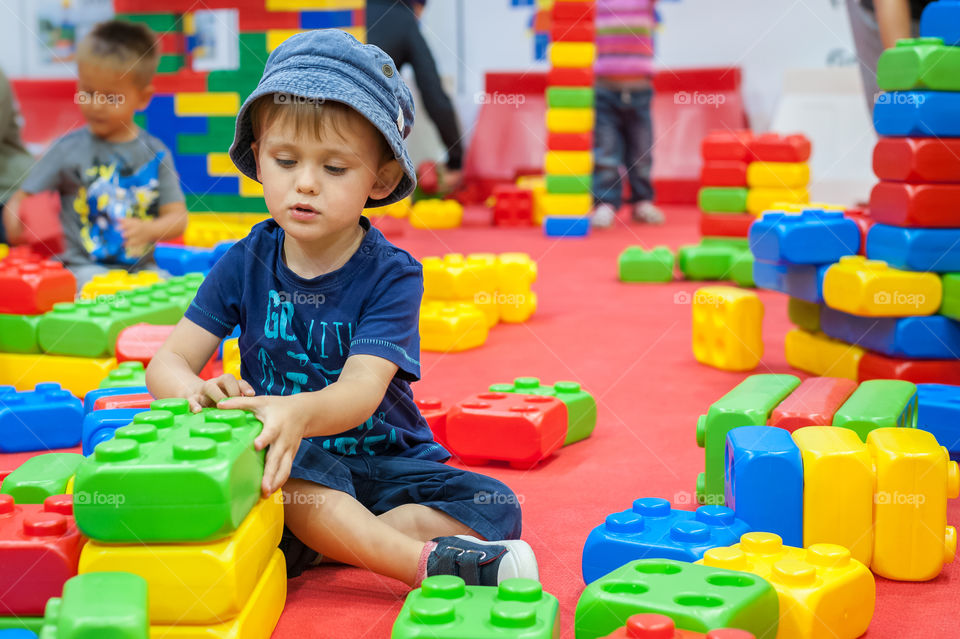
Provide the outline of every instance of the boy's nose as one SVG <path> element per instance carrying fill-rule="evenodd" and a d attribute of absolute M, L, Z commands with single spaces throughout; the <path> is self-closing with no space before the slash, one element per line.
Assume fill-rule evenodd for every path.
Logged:
<path fill-rule="evenodd" d="M 296 188 L 298 192 L 314 195 L 318 193 L 319 189 L 319 181 L 316 177 L 314 171 L 309 169 L 304 169 L 298 173 Z"/>

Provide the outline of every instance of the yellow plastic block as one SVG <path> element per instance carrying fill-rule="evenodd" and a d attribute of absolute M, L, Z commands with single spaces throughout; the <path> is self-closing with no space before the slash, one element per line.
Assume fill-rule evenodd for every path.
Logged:
<path fill-rule="evenodd" d="M 593 108 L 548 108 L 546 112 L 546 123 L 548 132 L 565 133 L 585 133 L 593 130 L 595 117 Z"/>
<path fill-rule="evenodd" d="M 550 50 L 549 55 L 552 66 L 566 68 L 584 68 L 593 66 L 596 56 L 596 47 L 594 43 L 590 42 L 555 42 L 550 45 Z"/>
<path fill-rule="evenodd" d="M 179 116 L 234 116 L 238 113 L 241 101 L 238 93 L 228 92 L 181 92 L 175 94 L 175 113 Z"/>
<path fill-rule="evenodd" d="M 480 346 L 485 342 L 488 334 L 487 320 L 483 313 L 473 304 L 457 303 L 438 301 L 424 301 L 421 307 L 419 325 L 421 337 L 421 349 L 425 351 L 448 352 L 457 352 Z"/>
<path fill-rule="evenodd" d="M 774 204 L 781 203 L 809 203 L 809 193 L 806 188 L 791 189 L 787 188 L 752 188 L 748 190 L 747 201 L 747 211 L 754 215 L 759 215 L 765 211 L 774 210 Z"/>
<path fill-rule="evenodd" d="M 148 582 L 150 621 L 156 625 L 188 624 L 193 625 L 214 625 L 229 621 L 239 615 L 256 587 L 258 579 L 274 555 L 283 529 L 282 493 L 278 491 L 269 498 L 259 500 L 237 530 L 226 538 L 206 544 L 102 544 L 91 540 L 82 549 L 79 564 L 79 573 L 122 571 L 137 573 Z"/>
<path fill-rule="evenodd" d="M 797 189 L 805 188 L 809 183 L 810 177 L 810 169 L 807 163 L 753 162 L 748 165 L 747 172 L 747 185 L 752 188 Z"/>
<path fill-rule="evenodd" d="M 266 45 L 268 53 L 274 50 L 287 39 L 296 34 L 303 31 L 300 29 L 268 29 L 267 33 Z"/>
<path fill-rule="evenodd" d="M 591 174 L 593 170 L 593 154 L 589 151 L 547 151 L 545 155 L 545 173 L 555 175 L 564 175 L 577 176 Z"/>
<path fill-rule="evenodd" d="M 589 214 L 593 204 L 593 197 L 590 193 L 578 194 L 558 194 L 544 193 L 541 197 L 541 203 L 547 216 L 584 216 Z"/>
<path fill-rule="evenodd" d="M 845 211 L 849 208 L 843 205 L 820 202 L 799 203 L 797 202 L 775 202 L 772 206 L 770 210 L 788 213 L 800 213 L 804 210 L 811 209 L 815 209 L 829 211 Z"/>
<path fill-rule="evenodd" d="M 238 338 L 233 338 L 224 341 L 223 346 L 223 372 L 226 374 L 232 374 L 235 378 L 240 379 L 241 375 L 241 360 L 239 351 Z"/>
<path fill-rule="evenodd" d="M 364 214 L 368 217 L 388 216 L 398 218 L 408 218 L 412 208 L 412 198 L 408 197 L 399 201 L 385 206 L 379 207 L 368 208 L 364 210 Z"/>
<path fill-rule="evenodd" d="M 358 25 L 360 26 L 345 27 L 340 29 L 355 37 L 358 41 L 362 43 L 366 43 L 366 36 L 367 34 L 365 25 Z"/>
<path fill-rule="evenodd" d="M 842 377 L 856 381 L 859 363 L 865 350 L 860 347 L 832 339 L 820 333 L 815 334 L 799 329 L 792 329 L 785 335 L 785 354 L 787 362 L 795 368 L 820 376 Z"/>
<path fill-rule="evenodd" d="M 423 257 L 424 298 L 432 300 L 462 300 L 472 302 L 481 293 L 492 294 L 497 288 L 497 263 L 495 255 L 485 254 L 476 254 L 465 257 L 461 254 L 454 253 L 439 257 Z"/>
<path fill-rule="evenodd" d="M 772 533 L 754 532 L 743 535 L 740 543 L 729 547 L 709 549 L 702 560 L 695 563 L 755 574 L 768 581 L 778 593 L 780 608 L 780 621 L 776 639 L 853 639 L 865 633 L 873 616 L 876 596 L 875 578 L 864 564 L 854 559 L 846 548 L 833 544 L 816 544 L 806 549 L 784 546 L 780 537 Z"/>
<path fill-rule="evenodd" d="M 543 198 L 546 193 L 546 182 L 544 177 L 540 176 L 522 176 L 516 179 L 516 184 L 519 188 L 523 188 L 532 191 L 533 195 L 533 209 L 532 216 L 534 225 L 539 225 L 543 223 L 543 219 L 546 215 L 543 203 Z"/>
<path fill-rule="evenodd" d="M 829 426 L 810 426 L 796 430 L 792 436 L 801 452 L 804 476 L 803 537 L 804 546 L 820 543 L 834 543 L 849 549 L 853 558 L 869 567 L 873 550 L 873 499 L 874 477 L 873 464 L 866 445 L 852 429 Z"/>
<path fill-rule="evenodd" d="M 364 9 L 366 0 L 266 0 L 266 11 L 297 11 L 335 9 Z"/>
<path fill-rule="evenodd" d="M 278 549 L 274 549 L 272 556 L 249 599 L 238 616 L 231 620 L 217 625 L 178 625 L 174 626 L 154 625 L 150 627 L 150 639 L 263 639 L 271 636 L 284 607 L 286 596 L 286 569 L 283 553 Z"/>
<path fill-rule="evenodd" d="M 755 368 L 763 354 L 762 328 L 764 306 L 755 292 L 727 286 L 709 286 L 698 289 L 694 295 L 692 307 L 692 347 L 695 358 L 698 362 L 724 370 L 745 371 Z"/>
<path fill-rule="evenodd" d="M 871 567 L 876 574 L 891 579 L 909 581 L 926 581 L 939 575 L 945 563 L 952 562 L 956 553 L 957 531 L 946 521 L 947 499 L 957 498 L 960 491 L 960 474 L 957 462 L 950 461 L 947 449 L 939 445 L 931 433 L 919 429 L 879 428 L 868 433 L 866 445 L 876 469 L 873 560 Z"/>
<path fill-rule="evenodd" d="M 508 293 L 510 292 L 498 292 L 498 308 L 501 320 L 506 323 L 521 323 L 527 321 L 536 311 L 538 302 L 538 298 L 536 293 L 532 291 Z"/>
<path fill-rule="evenodd" d="M 81 299 L 95 299 L 99 297 L 111 296 L 121 291 L 126 291 L 150 285 L 162 281 L 157 272 L 148 270 L 131 273 L 121 269 L 114 269 L 102 274 L 96 275 L 87 283 L 83 287 L 80 294 Z"/>
<path fill-rule="evenodd" d="M 829 267 L 825 275 L 823 285 L 823 295 L 826 305 L 834 309 L 861 316 L 884 317 L 902 317 L 934 314 L 939 309 L 942 298 L 942 283 L 938 274 L 903 271 L 889 267 L 884 261 L 868 260 L 862 256 L 845 256 L 836 264 Z"/>
<path fill-rule="evenodd" d="M 33 390 L 36 385 L 46 382 L 55 381 L 76 396 L 81 397 L 91 390 L 96 389 L 111 370 L 118 366 L 115 358 L 88 358 L 41 354 L 26 354 L 0 353 L 0 385 L 13 385 L 20 391 Z"/>
<path fill-rule="evenodd" d="M 64 494 L 73 494 L 74 491 L 75 475 L 74 475 L 69 478 L 65 489 Z"/>
<path fill-rule="evenodd" d="M 454 200 L 427 199 L 418 201 L 413 205 L 410 216 L 410 222 L 413 227 L 424 229 L 445 229 L 459 227 L 462 221 L 463 210 L 461 204 Z"/>
<path fill-rule="evenodd" d="M 497 289 L 502 293 L 521 293 L 529 291 L 532 284 L 536 281 L 538 270 L 536 262 L 532 260 L 528 254 L 519 252 L 502 253 L 498 256 L 497 273 Z"/>
<path fill-rule="evenodd" d="M 211 248 L 224 241 L 237 241 L 247 236 L 253 224 L 235 221 L 229 216 L 223 216 L 216 214 L 190 214 L 188 218 L 188 226 L 184 236 L 184 243 L 189 246 Z"/>
<path fill-rule="evenodd" d="M 8 245 L 4 244 L 0 244 L 0 259 L 2 259 L 6 257 L 9 253 L 9 249 Z"/>

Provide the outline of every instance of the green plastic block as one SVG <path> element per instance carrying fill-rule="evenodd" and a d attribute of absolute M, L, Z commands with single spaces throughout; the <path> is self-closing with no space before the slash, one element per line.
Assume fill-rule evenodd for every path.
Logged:
<path fill-rule="evenodd" d="M 940 38 L 917 38 L 900 40 L 895 47 L 885 50 L 881 55 L 877 64 L 877 82 L 879 88 L 887 91 L 902 90 L 925 90 L 960 91 L 960 49 L 952 46 L 945 46 Z"/>
<path fill-rule="evenodd" d="M 541 584 L 534 580 L 518 578 L 508 579 L 496 586 L 466 586 L 460 577 L 443 575 L 430 577 L 424 580 L 421 587 L 409 593 L 393 627 L 390 639 L 551 639 L 559 636 L 558 601 L 553 595 L 543 592 Z"/>
<path fill-rule="evenodd" d="M 179 71 L 184 67 L 185 61 L 184 56 L 179 54 L 164 54 L 160 56 L 158 64 L 157 73 L 163 74 L 168 73 L 175 73 Z"/>
<path fill-rule="evenodd" d="M 673 280 L 674 260 L 674 254 L 666 246 L 658 246 L 648 251 L 636 246 L 626 248 L 620 255 L 618 259 L 618 270 L 620 282 L 668 282 Z"/>
<path fill-rule="evenodd" d="M 749 376 L 709 408 L 707 415 L 701 415 L 698 419 L 696 429 L 696 444 L 705 449 L 705 472 L 698 476 L 696 489 L 698 502 L 711 505 L 724 505 L 724 458 L 727 433 L 733 428 L 750 425 L 765 425 L 772 410 L 800 384 L 799 377 L 783 374 L 759 374 Z"/>
<path fill-rule="evenodd" d="M 207 77 L 207 87 L 209 92 L 236 92 L 240 94 L 241 100 L 245 99 L 256 87 L 262 75 L 269 54 L 266 43 L 267 39 L 265 32 L 248 32 L 239 34 L 239 64 L 237 70 L 225 70 L 211 71 Z"/>
<path fill-rule="evenodd" d="M 255 451 L 253 442 L 263 426 L 251 413 L 235 410 L 206 409 L 196 414 L 190 413 L 187 399 L 166 399 L 153 402 L 150 410 L 136 415 L 132 424 L 118 429 L 112 440 L 101 442 L 76 471 L 74 513 L 78 527 L 86 536 L 99 541 L 160 543 L 216 540 L 230 534 L 239 526 L 259 497 L 263 470 L 264 451 Z"/>
<path fill-rule="evenodd" d="M 105 378 L 99 384 L 98 388 L 115 388 L 145 386 L 145 370 L 141 361 L 127 361 L 119 364 L 115 369 L 111 370 Z"/>
<path fill-rule="evenodd" d="M 946 273 L 941 276 L 942 288 L 942 301 L 939 313 L 952 319 L 960 320 L 960 273 Z"/>
<path fill-rule="evenodd" d="M 246 197 L 238 195 L 212 194 L 198 195 L 186 193 L 185 198 L 188 211 L 192 213 L 205 212 L 246 213 L 269 213 L 263 197 Z"/>
<path fill-rule="evenodd" d="M 176 32 L 183 30 L 182 16 L 175 13 L 117 13 L 114 19 L 144 24 L 157 33 Z"/>
<path fill-rule="evenodd" d="M 64 585 L 62 597 L 50 599 L 46 606 L 43 626 L 39 635 L 40 639 L 149 639 L 148 599 L 147 582 L 143 577 L 132 573 L 120 572 L 96 572 L 79 575 L 68 580 Z"/>
<path fill-rule="evenodd" d="M 700 243 L 701 246 L 717 247 L 726 247 L 738 250 L 748 251 L 750 250 L 748 238 L 739 237 L 717 236 L 702 236 Z"/>
<path fill-rule="evenodd" d="M 735 261 L 744 251 L 734 247 L 719 245 L 702 244 L 698 245 L 688 245 L 680 247 L 677 253 L 677 262 L 680 270 L 688 280 L 727 280 L 731 278 L 731 272 Z"/>
<path fill-rule="evenodd" d="M 594 397 L 588 392 L 582 389 L 579 383 L 567 381 L 559 381 L 552 385 L 542 385 L 539 379 L 534 377 L 520 377 L 515 379 L 513 383 L 495 383 L 488 388 L 492 392 L 517 393 L 521 394 L 553 396 L 559 399 L 566 405 L 568 422 L 567 434 L 564 443 L 566 445 L 585 439 L 591 435 L 596 425 L 597 417 L 597 406 Z"/>
<path fill-rule="evenodd" d="M 44 619 L 41 617 L 0 617 L 0 630 L 27 630 L 35 633 L 39 633 L 43 625 Z"/>
<path fill-rule="evenodd" d="M 15 353 L 39 353 L 40 349 L 37 339 L 37 325 L 42 315 L 14 315 L 0 314 L 0 352 Z"/>
<path fill-rule="evenodd" d="M 747 211 L 747 197 L 748 189 L 744 187 L 702 187 L 698 194 L 698 206 L 702 211 L 712 213 L 743 213 Z"/>
<path fill-rule="evenodd" d="M 833 425 L 848 428 L 855 431 L 862 441 L 866 442 L 867 436 L 875 428 L 892 427 L 917 428 L 918 397 L 915 383 L 899 380 L 869 380 L 861 383 L 834 415 Z"/>
<path fill-rule="evenodd" d="M 42 504 L 47 497 L 65 494 L 68 481 L 75 473 L 79 465 L 84 459 L 82 455 L 75 453 L 48 453 L 35 456 L 25 461 L 4 479 L 0 488 L 0 493 L 11 495 L 17 504 Z"/>
<path fill-rule="evenodd" d="M 796 298 L 790 297 L 788 303 L 788 316 L 791 323 L 809 332 L 820 332 L 820 319 L 821 305 Z"/>
<path fill-rule="evenodd" d="M 592 176 L 588 175 L 546 175 L 545 181 L 546 192 L 552 194 L 575 194 L 590 193 L 592 182 Z"/>
<path fill-rule="evenodd" d="M 171 323 L 176 323 L 193 300 L 199 287 L 203 283 L 204 277 L 201 273 L 190 273 L 147 286 L 127 291 L 121 291 L 115 294 L 115 298 L 128 298 L 143 295 L 149 295 L 153 296 L 159 294 L 167 298 L 177 310 L 175 318 Z"/>
<path fill-rule="evenodd" d="M 552 108 L 592 108 L 594 105 L 594 90 L 591 88 L 569 87 L 548 87 L 546 93 L 548 106 Z"/>
<path fill-rule="evenodd" d="M 587 585 L 578 602 L 575 615 L 575 631 L 577 639 L 592 639 L 606 636 L 625 625 L 630 616 L 641 613 L 658 613 L 673 618 L 676 628 L 704 633 L 716 628 L 738 628 L 753 633 L 757 639 L 774 639 L 777 633 L 779 617 L 778 594 L 768 582 L 756 575 L 667 559 L 642 559 L 628 563 Z"/>
<path fill-rule="evenodd" d="M 748 251 L 741 251 L 734 259 L 730 270 L 730 274 L 733 281 L 740 286 L 745 287 L 755 287 L 753 276 L 753 270 L 754 256 Z"/>
<path fill-rule="evenodd" d="M 235 129 L 236 118 L 209 116 L 207 120 L 207 134 L 177 134 L 177 154 L 205 154 L 213 152 L 227 152 L 233 140 Z"/>

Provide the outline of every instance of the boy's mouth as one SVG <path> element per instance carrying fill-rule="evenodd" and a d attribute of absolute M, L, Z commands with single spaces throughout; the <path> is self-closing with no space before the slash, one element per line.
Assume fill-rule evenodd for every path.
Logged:
<path fill-rule="evenodd" d="M 292 216 L 296 219 L 308 219 L 318 215 L 319 212 L 311 206 L 304 204 L 297 204 L 289 208 Z"/>

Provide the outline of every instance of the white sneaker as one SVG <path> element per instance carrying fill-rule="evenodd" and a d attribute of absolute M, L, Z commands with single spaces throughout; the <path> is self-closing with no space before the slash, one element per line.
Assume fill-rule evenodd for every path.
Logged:
<path fill-rule="evenodd" d="M 610 228 L 616 219 L 616 210 L 610 204 L 601 203 L 595 207 L 591 215 L 591 225 L 596 228 Z"/>
<path fill-rule="evenodd" d="M 657 225 L 663 224 L 665 219 L 661 210 L 650 201 L 641 201 L 634 204 L 633 215 L 633 219 L 638 222 Z"/>
<path fill-rule="evenodd" d="M 459 576 L 469 585 L 495 586 L 506 579 L 525 578 L 539 581 L 538 565 L 534 552 L 527 543 L 521 540 L 484 541 L 474 537 L 465 535 L 437 537 L 433 541 L 438 544 L 427 559 L 427 576 L 431 576 L 444 574 Z"/>

